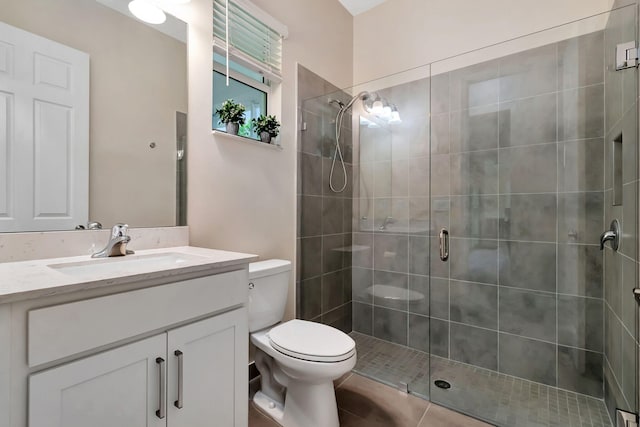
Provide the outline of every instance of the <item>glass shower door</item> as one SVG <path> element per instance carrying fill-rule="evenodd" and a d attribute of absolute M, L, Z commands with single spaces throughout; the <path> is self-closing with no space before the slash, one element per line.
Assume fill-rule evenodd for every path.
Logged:
<path fill-rule="evenodd" d="M 430 312 L 430 393 L 431 401 L 502 426 L 537 426 L 570 425 L 610 426 L 616 407 L 636 411 L 637 365 L 637 307 L 630 293 L 637 283 L 638 257 L 637 68 L 616 71 L 615 45 L 636 40 L 637 12 L 635 5 L 432 64 L 431 75 L 431 196 Z M 601 252 L 600 236 L 614 218 L 620 222 L 622 231 L 620 248 L 615 252 L 608 243 Z"/>

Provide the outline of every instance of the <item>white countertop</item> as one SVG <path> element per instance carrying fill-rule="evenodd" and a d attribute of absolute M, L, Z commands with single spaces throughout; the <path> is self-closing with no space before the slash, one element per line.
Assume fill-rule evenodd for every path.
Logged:
<path fill-rule="evenodd" d="M 93 259 L 86 255 L 73 257 L 44 259 L 16 262 L 0 263 L 0 304 L 78 291 L 157 279 L 161 279 L 193 273 L 211 271 L 246 264 L 259 258 L 255 255 L 186 246 L 137 251 L 131 256 Z M 164 266 L 161 261 L 150 263 L 143 261 L 157 259 L 153 256 L 164 255 L 185 255 L 178 263 L 168 262 Z M 91 271 L 90 277 L 86 272 L 74 273 L 63 272 L 66 266 Z M 102 269 L 100 265 L 92 269 L 94 263 L 103 265 L 110 264 L 113 268 Z"/>

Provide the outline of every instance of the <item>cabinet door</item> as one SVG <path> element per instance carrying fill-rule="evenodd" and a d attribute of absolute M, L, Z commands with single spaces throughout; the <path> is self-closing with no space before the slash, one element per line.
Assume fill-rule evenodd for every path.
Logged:
<path fill-rule="evenodd" d="M 116 426 L 137 427 L 155 427 L 166 426 L 166 416 L 163 420 L 157 417 L 156 412 L 159 408 L 160 394 L 160 370 L 166 369 L 166 364 L 157 363 L 158 356 L 166 361 L 166 333 L 156 336 L 45 371 L 31 375 L 29 382 L 29 427 L 112 427 Z"/>
<path fill-rule="evenodd" d="M 173 427 L 202 427 L 206 426 L 243 427 L 247 426 L 248 372 L 248 329 L 246 308 L 236 310 L 191 324 L 168 332 L 168 355 L 169 359 L 168 380 L 168 426 Z M 182 393 L 180 393 L 180 380 L 182 380 Z M 180 379 L 180 366 L 182 362 L 182 374 Z"/>

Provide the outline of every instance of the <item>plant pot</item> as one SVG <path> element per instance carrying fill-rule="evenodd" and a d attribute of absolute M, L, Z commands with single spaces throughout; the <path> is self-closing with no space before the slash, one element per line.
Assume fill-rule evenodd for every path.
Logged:
<path fill-rule="evenodd" d="M 264 132 L 260 132 L 260 138 L 261 142 L 267 143 L 271 143 L 271 135 L 269 132 L 263 131 Z"/>
<path fill-rule="evenodd" d="M 230 122 L 225 124 L 226 128 L 226 132 L 229 134 L 236 135 L 238 135 L 239 129 L 239 125 L 238 123 L 234 123 Z"/>

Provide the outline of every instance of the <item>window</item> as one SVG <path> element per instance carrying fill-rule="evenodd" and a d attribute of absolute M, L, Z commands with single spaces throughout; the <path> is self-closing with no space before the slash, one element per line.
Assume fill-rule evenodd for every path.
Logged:
<path fill-rule="evenodd" d="M 286 27 L 247 0 L 213 0 L 214 6 L 213 28 L 214 32 L 213 59 L 213 111 L 219 108 L 225 100 L 230 99 L 243 104 L 246 108 L 246 122 L 238 134 L 255 139 L 259 138 L 250 128 L 250 120 L 264 114 L 276 114 L 269 110 L 269 99 L 273 86 L 281 83 L 281 65 L 282 39 L 287 33 Z M 219 123 L 219 118 L 214 114 L 212 121 L 212 129 L 223 130 L 224 126 Z M 226 25 L 227 1 L 228 1 L 228 44 Z"/>
<path fill-rule="evenodd" d="M 231 99 L 242 104 L 246 107 L 245 118 L 245 125 L 240 127 L 239 135 L 255 139 L 260 139 L 251 129 L 250 123 L 251 119 L 267 114 L 268 110 L 267 101 L 270 94 L 270 89 L 269 82 L 265 79 L 261 82 L 251 78 L 244 74 L 236 71 L 236 64 L 230 64 L 229 77 L 229 86 L 226 85 L 226 68 L 220 63 L 216 61 L 216 55 L 214 55 L 213 86 L 213 111 L 221 107 L 222 103 L 227 99 Z M 213 119 L 212 128 L 218 130 L 224 130 L 225 126 L 219 122 L 219 117 L 214 114 Z"/>

